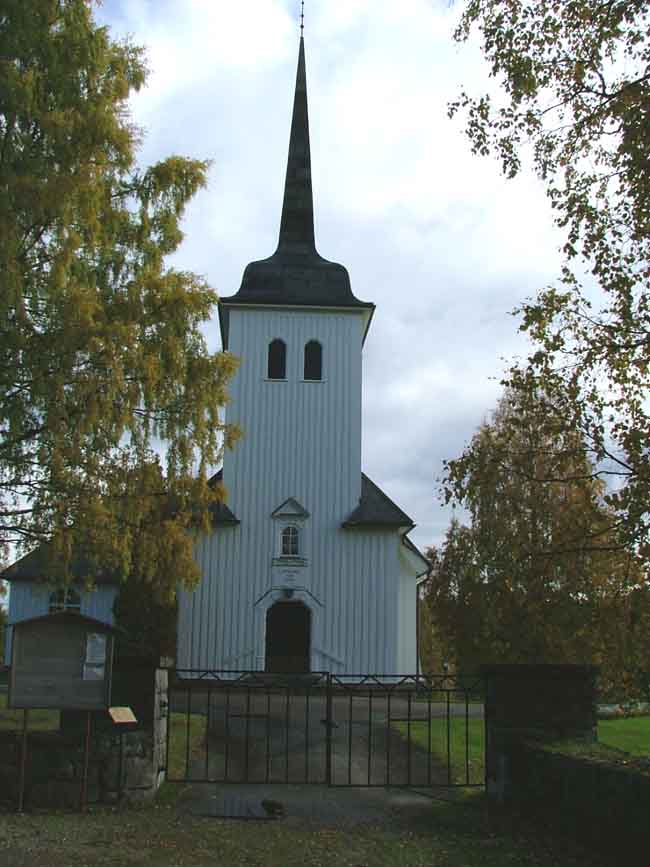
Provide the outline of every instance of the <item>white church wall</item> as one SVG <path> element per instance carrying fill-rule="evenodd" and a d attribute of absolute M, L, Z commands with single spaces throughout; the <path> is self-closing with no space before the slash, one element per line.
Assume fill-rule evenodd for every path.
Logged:
<path fill-rule="evenodd" d="M 363 316 L 358 312 L 334 312 L 233 309 L 230 313 L 229 349 L 241 358 L 241 366 L 230 385 L 231 402 L 227 408 L 227 420 L 241 425 L 245 435 L 224 461 L 224 482 L 229 492 L 229 505 L 238 517 L 255 513 L 264 518 L 287 497 L 293 496 L 308 509 L 307 501 L 317 495 L 332 522 L 354 509 L 360 496 L 361 440 L 361 355 Z M 283 339 L 287 348 L 287 381 L 268 381 L 267 376 L 268 344 L 275 338 Z M 305 344 L 314 338 L 323 346 L 323 381 L 303 381 L 303 354 Z"/>
<path fill-rule="evenodd" d="M 224 456 L 223 479 L 228 495 L 228 504 L 241 523 L 235 527 L 222 527 L 196 541 L 196 556 L 204 578 L 194 594 L 180 593 L 178 667 L 192 669 L 264 669 L 266 612 L 287 585 L 312 612 L 311 669 L 354 674 L 396 674 L 408 653 L 400 650 L 401 616 L 399 542 L 396 530 L 342 530 L 341 525 L 358 504 L 361 492 L 361 362 L 364 320 L 363 313 L 318 310 L 230 309 L 229 350 L 241 358 L 241 365 L 231 384 L 227 421 L 241 425 L 244 437 Z M 278 560 L 278 536 L 284 524 L 271 516 L 291 496 L 310 514 L 301 521 L 301 562 L 288 567 Z M 318 340 L 323 348 L 323 380 L 315 382 L 303 380 L 304 347 L 309 340 Z M 279 337 L 287 348 L 286 382 L 267 379 L 268 345 Z"/>
<path fill-rule="evenodd" d="M 267 611 L 278 600 L 307 605 L 311 611 L 310 668 L 348 674 L 399 674 L 402 667 L 415 668 L 415 607 L 409 620 L 407 609 L 415 594 L 415 570 L 402 568 L 397 527 L 342 529 L 342 524 L 361 503 L 361 442 L 362 344 L 374 307 L 354 299 L 341 267 L 321 260 L 315 250 L 303 44 L 301 40 L 287 176 L 278 249 L 269 260 L 248 264 L 239 293 L 221 302 L 220 321 L 229 350 L 242 362 L 230 385 L 226 421 L 240 426 L 244 437 L 224 456 L 223 477 L 230 508 L 240 522 L 237 527 L 219 527 L 196 541 L 196 555 L 204 578 L 194 593 L 179 593 L 178 668 L 260 670 L 265 664 Z M 271 668 L 283 664 L 305 667 L 307 661 L 305 612 L 276 609 L 269 648 Z M 286 376 L 282 381 L 268 378 L 268 352 L 271 341 L 283 341 L 286 347 Z M 322 380 L 304 380 L 304 349 L 313 340 L 322 346 Z M 291 497 L 302 542 L 296 553 L 294 532 L 287 534 L 287 549 L 282 555 L 278 535 L 291 524 L 290 516 L 276 511 Z M 360 513 L 373 516 L 374 504 L 370 495 Z M 327 307 L 328 299 L 340 301 L 342 308 Z M 413 587 L 401 579 L 409 572 Z M 275 652 L 276 645 L 292 653 Z"/>
<path fill-rule="evenodd" d="M 193 592 L 179 590 L 178 597 L 179 602 L 177 664 L 178 668 L 228 668 L 247 667 L 239 664 L 227 651 L 232 641 L 233 612 L 241 603 L 242 581 L 232 581 L 234 544 L 241 538 L 240 527 L 225 527 L 209 534 L 202 534 L 195 543 L 194 555 L 202 575 L 201 581 Z"/>
<path fill-rule="evenodd" d="M 312 670 L 357 674 L 365 673 L 398 674 L 398 651 L 399 567 L 395 532 L 385 531 L 347 531 L 337 528 L 318 543 L 308 572 L 300 573 L 293 586 L 293 599 L 308 606 L 312 613 Z M 220 528 L 196 541 L 196 557 L 205 577 L 193 593 L 179 593 L 179 640 L 177 665 L 180 669 L 264 669 L 266 612 L 272 603 L 283 598 L 282 587 L 273 584 L 271 534 L 266 550 L 251 551 L 244 542 L 246 535 L 241 527 Z M 251 563 L 259 563 L 259 572 L 252 571 Z M 240 566 L 234 556 L 240 550 Z"/>
<path fill-rule="evenodd" d="M 404 558 L 400 558 L 401 564 L 399 579 L 399 600 L 398 621 L 399 625 L 398 662 L 399 673 L 406 674 L 417 674 L 417 631 L 416 627 L 417 617 L 417 581 L 413 570 L 404 562 Z"/>

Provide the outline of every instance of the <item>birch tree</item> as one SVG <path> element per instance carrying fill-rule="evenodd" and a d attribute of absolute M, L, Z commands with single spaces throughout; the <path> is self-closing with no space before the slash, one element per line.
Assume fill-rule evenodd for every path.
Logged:
<path fill-rule="evenodd" d="M 648 401 L 650 379 L 650 9 L 646 0 L 467 0 L 456 35 L 458 42 L 478 34 L 491 74 L 500 87 L 490 94 L 462 94 L 450 107 L 450 115 L 463 115 L 473 152 L 498 158 L 506 177 L 515 177 L 524 165 L 531 163 L 544 184 L 558 225 L 564 231 L 564 265 L 556 283 L 521 305 L 521 328 L 534 343 L 527 363 L 511 368 L 506 383 L 529 395 L 544 391 L 572 430 L 578 430 L 590 454 L 594 476 L 610 481 L 605 496 L 619 545 L 650 564 L 650 409 Z M 541 476 L 540 486 L 550 484 Z"/>
<path fill-rule="evenodd" d="M 144 51 L 128 41 L 118 41 L 94 21 L 92 0 L 5 0 L 0 11 L 0 434 L 0 543 L 15 543 L 25 549 L 47 542 L 64 576 L 73 558 L 85 562 L 89 579 L 101 568 L 124 578 L 136 572 L 169 598 L 178 581 L 194 582 L 199 578 L 191 554 L 190 528 L 207 525 L 210 503 L 224 492 L 207 488 L 206 474 L 235 436 L 219 414 L 236 361 L 227 353 L 209 353 L 199 326 L 210 316 L 217 296 L 200 276 L 168 267 L 167 260 L 182 241 L 181 218 L 190 199 L 206 182 L 207 163 L 174 155 L 145 168 L 136 161 L 140 133 L 129 117 L 128 97 L 146 84 Z"/>

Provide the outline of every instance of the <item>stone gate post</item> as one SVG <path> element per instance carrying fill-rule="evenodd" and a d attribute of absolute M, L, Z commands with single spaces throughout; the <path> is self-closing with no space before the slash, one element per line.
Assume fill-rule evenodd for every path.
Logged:
<path fill-rule="evenodd" d="M 486 683 L 486 776 L 488 797 L 500 803 L 509 800 L 513 753 L 517 744 L 527 740 L 546 741 L 569 739 L 592 741 L 597 740 L 597 685 L 598 667 L 589 665 L 533 664 L 494 664 L 480 667 Z"/>

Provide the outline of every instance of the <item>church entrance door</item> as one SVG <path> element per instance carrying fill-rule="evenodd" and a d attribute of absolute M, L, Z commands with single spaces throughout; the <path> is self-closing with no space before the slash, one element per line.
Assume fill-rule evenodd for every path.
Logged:
<path fill-rule="evenodd" d="M 310 671 L 311 628 L 311 614 L 307 606 L 299 602 L 278 602 L 269 608 L 266 617 L 266 671 L 276 673 L 304 673 Z"/>

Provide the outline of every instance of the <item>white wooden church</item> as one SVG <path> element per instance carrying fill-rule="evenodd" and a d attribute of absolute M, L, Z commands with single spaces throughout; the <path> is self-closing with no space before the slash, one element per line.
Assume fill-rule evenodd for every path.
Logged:
<path fill-rule="evenodd" d="M 232 384 L 226 420 L 238 424 L 245 434 L 232 452 L 226 452 L 218 479 L 225 484 L 229 501 L 214 510 L 214 530 L 197 540 L 196 555 L 203 577 L 197 590 L 180 594 L 177 665 L 179 669 L 397 674 L 417 671 L 417 583 L 426 575 L 428 563 L 407 536 L 414 522 L 361 471 L 362 352 L 375 307 L 354 297 L 346 268 L 321 258 L 315 247 L 304 43 L 301 36 L 284 197 L 278 247 L 270 258 L 247 265 L 239 292 L 219 301 L 219 318 L 223 347 L 242 359 Z"/>

